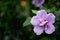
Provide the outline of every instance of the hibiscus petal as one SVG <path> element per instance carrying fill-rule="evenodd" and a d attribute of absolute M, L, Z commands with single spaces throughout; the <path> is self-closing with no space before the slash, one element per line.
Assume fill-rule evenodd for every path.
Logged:
<path fill-rule="evenodd" d="M 45 32 L 48 34 L 52 34 L 55 30 L 55 29 L 54 25 L 50 24 L 45 27 Z"/>
<path fill-rule="evenodd" d="M 41 35 L 43 32 L 43 28 L 38 26 L 35 26 L 33 30 L 36 34 L 37 35 Z"/>
<path fill-rule="evenodd" d="M 49 23 L 54 23 L 55 21 L 55 16 L 51 13 L 49 13 L 47 17 L 48 24 Z"/>
<path fill-rule="evenodd" d="M 37 12 L 37 16 L 41 19 L 44 19 L 45 20 L 47 16 L 47 14 L 45 10 L 41 10 Z"/>
<path fill-rule="evenodd" d="M 35 3 L 36 7 L 38 7 L 42 5 L 45 1 L 46 0 L 37 0 Z"/>
<path fill-rule="evenodd" d="M 36 8 L 37 7 L 41 6 L 41 4 L 35 4 Z"/>
<path fill-rule="evenodd" d="M 35 4 L 35 0 L 33 0 L 32 3 L 33 4 Z"/>
<path fill-rule="evenodd" d="M 33 16 L 30 22 L 31 22 L 31 24 L 35 26 L 35 25 L 39 25 L 39 21 L 37 17 L 38 16 Z"/>
<path fill-rule="evenodd" d="M 41 6 L 45 1 L 46 0 L 33 0 L 32 3 L 33 4 L 37 7 Z"/>

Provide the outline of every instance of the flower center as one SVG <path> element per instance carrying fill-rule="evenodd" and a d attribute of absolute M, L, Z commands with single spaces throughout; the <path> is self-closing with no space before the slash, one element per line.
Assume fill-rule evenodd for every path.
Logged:
<path fill-rule="evenodd" d="M 42 23 L 41 21 L 39 25 L 41 26 L 45 26 L 48 22 L 49 21 L 42 21 Z"/>

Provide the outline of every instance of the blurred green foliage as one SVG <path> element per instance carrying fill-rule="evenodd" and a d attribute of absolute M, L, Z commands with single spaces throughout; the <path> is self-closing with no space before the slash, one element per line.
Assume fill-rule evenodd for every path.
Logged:
<path fill-rule="evenodd" d="M 33 4 L 32 6 L 32 2 L 31 4 L 32 0 L 24 0 L 27 4 L 25 8 L 22 7 L 20 3 L 21 3 L 22 0 L 0 0 L 0 40 L 60 40 L 60 4 L 59 0 L 45 0 L 45 3 L 43 4 L 44 5 L 39 8 L 36 8 Z M 51 12 L 56 16 L 56 20 L 54 24 L 56 28 L 56 30 L 53 34 L 49 35 L 48 35 L 44 33 L 42 35 L 38 36 L 33 32 L 33 27 L 30 23 L 31 17 L 35 15 L 35 11 L 40 9 L 44 9 L 49 13 Z M 32 10 L 36 10 L 32 12 L 31 13 Z"/>

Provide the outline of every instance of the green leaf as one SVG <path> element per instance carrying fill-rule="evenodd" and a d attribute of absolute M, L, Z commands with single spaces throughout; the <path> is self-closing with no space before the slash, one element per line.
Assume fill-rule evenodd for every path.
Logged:
<path fill-rule="evenodd" d="M 54 40 L 56 40 L 56 37 L 51 38 Z"/>
<path fill-rule="evenodd" d="M 9 37 L 11 36 L 5 36 L 4 40 L 9 40 Z"/>
<path fill-rule="evenodd" d="M 37 10 L 32 10 L 33 13 L 36 14 Z"/>
<path fill-rule="evenodd" d="M 59 10 L 55 12 L 56 20 L 56 21 L 60 21 L 60 8 Z"/>
<path fill-rule="evenodd" d="M 23 27 L 30 25 L 31 16 L 30 18 L 29 16 L 23 24 Z"/>
<path fill-rule="evenodd" d="M 45 9 L 45 7 L 44 6 L 40 6 L 40 9 Z"/>
<path fill-rule="evenodd" d="M 50 9 L 46 8 L 48 7 L 40 6 L 40 9 L 45 10 L 49 13 L 50 11 L 51 13 Z"/>
<path fill-rule="evenodd" d="M 46 36 L 44 36 L 40 39 L 43 40 L 50 40 L 50 37 Z"/>
<path fill-rule="evenodd" d="M 5 13 L 3 11 L 0 15 L 1 17 L 4 16 Z"/>
<path fill-rule="evenodd" d="M 53 6 L 50 10 L 52 11 L 50 12 L 55 12 L 56 10 L 55 6 L 54 8 Z"/>
<path fill-rule="evenodd" d="M 51 12 L 50 9 L 45 10 L 49 13 Z"/>

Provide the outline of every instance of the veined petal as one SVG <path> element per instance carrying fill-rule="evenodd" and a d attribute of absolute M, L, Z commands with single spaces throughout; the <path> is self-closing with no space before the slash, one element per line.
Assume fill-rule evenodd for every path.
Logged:
<path fill-rule="evenodd" d="M 46 26 L 45 29 L 45 33 L 50 34 L 52 34 L 55 30 L 55 29 L 54 25 L 50 24 Z"/>
<path fill-rule="evenodd" d="M 37 16 L 41 19 L 44 19 L 44 21 L 47 17 L 47 12 L 45 10 L 41 10 L 37 12 Z"/>
<path fill-rule="evenodd" d="M 31 24 L 35 26 L 38 25 L 39 25 L 39 21 L 37 17 L 38 16 L 33 16 L 31 20 Z"/>
<path fill-rule="evenodd" d="M 44 28 L 43 27 L 35 26 L 33 30 L 36 34 L 37 35 L 41 35 L 43 32 Z"/>
<path fill-rule="evenodd" d="M 49 22 L 47 23 L 54 23 L 55 21 L 55 16 L 51 13 L 49 13 L 46 20 Z"/>

